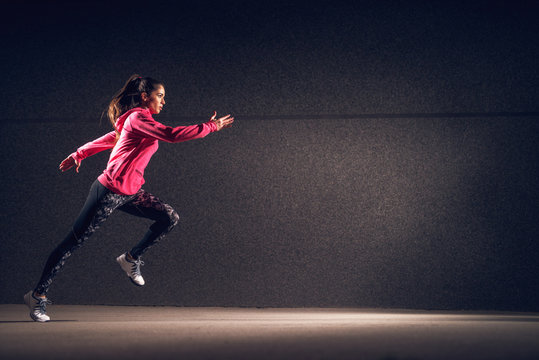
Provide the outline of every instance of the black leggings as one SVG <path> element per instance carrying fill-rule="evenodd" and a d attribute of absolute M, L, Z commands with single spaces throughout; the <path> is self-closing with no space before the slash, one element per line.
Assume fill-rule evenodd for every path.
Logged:
<path fill-rule="evenodd" d="M 128 252 L 136 259 L 140 256 L 150 247 L 158 242 L 178 223 L 179 217 L 172 207 L 151 194 L 141 189 L 135 195 L 121 195 L 112 192 L 96 180 L 92 185 L 87 199 L 69 234 L 65 238 L 53 251 L 49 257 L 35 291 L 39 294 L 46 294 L 54 276 L 63 266 L 66 260 L 71 256 L 72 252 L 78 248 L 92 235 L 114 210 L 118 209 L 133 215 L 151 219 L 155 221 L 139 243 Z"/>

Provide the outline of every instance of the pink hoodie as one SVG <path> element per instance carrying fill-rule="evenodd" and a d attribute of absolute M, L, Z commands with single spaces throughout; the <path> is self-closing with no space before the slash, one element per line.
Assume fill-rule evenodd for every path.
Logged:
<path fill-rule="evenodd" d="M 175 143 L 204 137 L 210 133 L 217 130 L 216 125 L 211 121 L 197 125 L 173 127 L 166 126 L 154 120 L 149 110 L 141 108 L 134 108 L 121 115 L 116 122 L 116 128 L 120 133 L 120 139 L 115 144 L 116 132 L 112 131 L 103 136 L 80 147 L 71 155 L 75 160 L 80 161 L 101 151 L 113 148 L 106 169 L 98 178 L 101 184 L 116 193 L 124 195 L 131 195 L 136 193 L 144 183 L 144 171 L 152 156 L 158 150 L 158 140 Z"/>

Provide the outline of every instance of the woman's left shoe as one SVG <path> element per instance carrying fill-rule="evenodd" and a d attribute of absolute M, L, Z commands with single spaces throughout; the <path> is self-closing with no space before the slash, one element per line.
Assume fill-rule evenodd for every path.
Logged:
<path fill-rule="evenodd" d="M 24 301 L 28 307 L 30 311 L 30 316 L 34 321 L 39 322 L 45 322 L 50 321 L 50 317 L 46 313 L 46 305 L 51 304 L 51 302 L 46 298 L 36 297 L 33 290 L 24 295 Z"/>

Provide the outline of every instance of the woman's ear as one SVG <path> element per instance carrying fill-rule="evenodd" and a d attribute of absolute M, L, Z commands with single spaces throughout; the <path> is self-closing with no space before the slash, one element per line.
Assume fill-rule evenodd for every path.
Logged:
<path fill-rule="evenodd" d="M 141 98 L 142 102 L 146 102 L 148 100 L 148 96 L 146 92 L 142 92 L 141 94 Z"/>

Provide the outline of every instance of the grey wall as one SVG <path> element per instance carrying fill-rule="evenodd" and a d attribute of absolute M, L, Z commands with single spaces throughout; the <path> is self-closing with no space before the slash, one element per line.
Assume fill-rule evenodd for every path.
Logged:
<path fill-rule="evenodd" d="M 71 258 L 49 292 L 55 303 L 152 304 L 196 306 L 355 306 L 415 308 L 539 310 L 538 239 L 539 111 L 537 107 L 537 5 L 533 2 L 376 2 L 322 3 L 314 6 L 299 2 L 227 2 L 123 8 L 123 18 L 94 4 L 59 2 L 32 4 L 1 29 L 3 46 L 13 50 L 0 61 L 5 80 L 0 89 L 2 100 L 2 232 L 0 244 L 0 303 L 16 302 L 36 281 L 49 251 L 62 239 L 81 207 L 90 185 L 106 164 L 106 152 L 84 161 L 80 174 L 58 172 L 58 163 L 78 146 L 109 130 L 105 121 L 99 126 L 99 117 L 109 98 L 133 71 L 165 80 L 168 105 L 157 119 L 171 126 L 203 121 L 214 109 L 237 115 L 234 128 L 183 144 L 162 144 L 146 171 L 147 189 L 177 208 L 182 224 L 145 256 L 146 287 L 134 289 L 117 268 L 113 258 L 133 244 L 149 224 L 118 212 Z"/>

